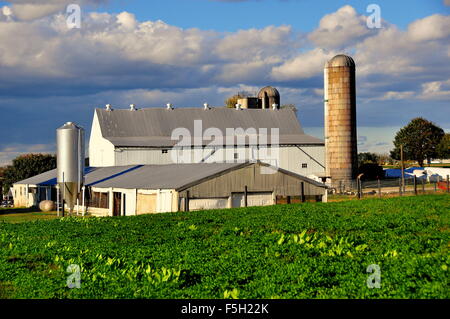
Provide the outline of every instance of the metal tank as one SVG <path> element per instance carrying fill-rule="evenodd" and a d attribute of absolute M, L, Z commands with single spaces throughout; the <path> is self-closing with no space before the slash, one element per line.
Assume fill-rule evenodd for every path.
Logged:
<path fill-rule="evenodd" d="M 58 181 L 60 195 L 64 200 L 68 208 L 70 213 L 72 213 L 79 194 L 84 183 L 84 168 L 85 160 L 84 137 L 84 129 L 71 122 L 68 122 L 61 127 L 57 129 L 57 183 Z"/>
<path fill-rule="evenodd" d="M 355 62 L 351 57 L 344 55 L 337 55 L 326 63 L 324 70 L 324 98 L 326 162 L 326 175 L 331 177 L 331 185 L 335 187 L 350 187 L 350 181 L 356 178 L 357 170 L 357 143 L 356 120 L 356 99 L 355 76 Z"/>

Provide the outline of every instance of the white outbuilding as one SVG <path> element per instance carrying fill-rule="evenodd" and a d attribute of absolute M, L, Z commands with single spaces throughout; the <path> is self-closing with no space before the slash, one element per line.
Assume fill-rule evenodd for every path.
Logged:
<path fill-rule="evenodd" d="M 111 167 L 86 168 L 85 185 L 74 210 L 81 214 L 91 214 L 97 216 L 125 216 L 158 213 L 251 206 L 264 206 L 290 202 L 327 201 L 327 187 L 323 184 L 289 171 L 275 168 L 260 162 L 246 162 L 244 163 L 213 163 L 115 166 Z M 38 199 L 52 199 L 56 186 L 56 169 L 14 184 L 14 190 L 22 189 L 23 193 L 16 193 L 14 200 L 24 206 L 38 205 Z"/>

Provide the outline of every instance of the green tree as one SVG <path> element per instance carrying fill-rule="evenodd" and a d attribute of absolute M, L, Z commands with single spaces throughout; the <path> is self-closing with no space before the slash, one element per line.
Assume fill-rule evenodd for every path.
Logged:
<path fill-rule="evenodd" d="M 360 178 L 363 180 L 370 180 L 383 179 L 385 175 L 385 173 L 382 166 L 381 166 L 376 163 L 362 163 L 358 168 L 358 175 L 363 174 L 364 175 Z"/>
<path fill-rule="evenodd" d="M 359 153 L 358 156 L 358 166 L 369 163 L 373 164 L 377 164 L 378 163 L 380 159 L 378 155 L 374 153 L 366 152 L 364 153 Z"/>
<path fill-rule="evenodd" d="M 56 168 L 56 156 L 49 154 L 26 154 L 17 157 L 12 161 L 12 165 L 6 167 L 3 172 L 3 193 L 6 194 L 15 182 L 37 175 L 50 170 Z"/>
<path fill-rule="evenodd" d="M 410 120 L 409 124 L 399 130 L 396 135 L 394 141 L 394 148 L 391 152 L 391 157 L 397 160 L 400 160 L 400 147 L 403 145 L 404 160 L 414 160 L 418 162 L 419 166 L 423 167 L 424 160 L 428 159 L 429 160 L 437 155 L 437 147 L 444 135 L 444 131 L 433 123 L 421 117 Z"/>
<path fill-rule="evenodd" d="M 436 157 L 440 159 L 450 159 L 450 133 L 446 133 L 442 138 L 440 142 L 437 147 L 437 155 Z"/>

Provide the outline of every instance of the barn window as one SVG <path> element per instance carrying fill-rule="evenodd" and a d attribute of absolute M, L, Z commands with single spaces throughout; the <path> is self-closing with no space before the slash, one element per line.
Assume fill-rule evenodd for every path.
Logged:
<path fill-rule="evenodd" d="M 168 151 L 169 150 L 165 149 L 163 150 L 162 151 L 163 155 L 164 154 L 168 153 Z"/>
<path fill-rule="evenodd" d="M 302 163 L 302 168 L 307 168 L 307 163 Z"/>
<path fill-rule="evenodd" d="M 98 208 L 109 208 L 109 193 L 95 192 L 91 192 L 89 198 L 87 198 L 88 206 Z"/>
<path fill-rule="evenodd" d="M 234 153 L 234 159 L 238 159 L 239 158 L 238 153 Z"/>

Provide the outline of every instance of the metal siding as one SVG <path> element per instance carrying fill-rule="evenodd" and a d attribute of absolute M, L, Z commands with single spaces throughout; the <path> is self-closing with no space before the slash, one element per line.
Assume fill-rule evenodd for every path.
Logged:
<path fill-rule="evenodd" d="M 299 148 L 295 147 L 289 147 L 281 148 L 280 153 L 280 167 L 298 174 L 305 176 L 312 175 L 310 174 L 325 173 L 325 148 L 322 146 L 303 146 L 305 147 L 299 147 L 305 151 L 303 153 Z M 307 168 L 302 168 L 302 163 L 307 163 Z M 308 155 L 305 154 L 306 151 Z M 312 160 L 310 156 L 313 158 Z"/>
<path fill-rule="evenodd" d="M 215 177 L 202 183 L 188 188 L 190 197 L 195 198 L 201 198 L 208 197 L 212 198 L 219 197 L 227 197 L 233 192 L 243 192 L 246 185 L 248 188 L 248 192 L 270 192 L 274 191 L 276 195 L 287 196 L 296 196 L 300 195 L 300 184 L 302 180 L 279 171 L 274 174 L 261 174 L 261 166 L 256 164 L 234 170 L 223 175 Z M 305 195 L 323 195 L 326 190 L 322 187 L 316 186 L 306 180 L 304 182 Z M 182 197 L 186 196 L 186 191 L 182 191 Z"/>
<path fill-rule="evenodd" d="M 257 206 L 269 206 L 274 204 L 272 194 L 271 192 L 264 192 L 260 193 L 248 193 L 247 196 L 247 205 L 248 207 Z M 233 193 L 232 196 L 232 207 L 243 207 L 245 206 L 245 202 L 244 193 Z"/>
<path fill-rule="evenodd" d="M 223 209 L 227 208 L 228 204 L 228 199 L 226 198 L 211 198 L 213 199 L 207 198 L 209 199 L 193 199 L 189 201 L 189 210 L 191 211 L 195 210 L 216 209 Z"/>

